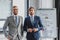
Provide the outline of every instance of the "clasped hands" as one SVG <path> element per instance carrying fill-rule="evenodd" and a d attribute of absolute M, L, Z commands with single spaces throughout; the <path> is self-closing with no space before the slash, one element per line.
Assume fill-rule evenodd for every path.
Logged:
<path fill-rule="evenodd" d="M 29 27 L 28 32 L 32 33 L 30 32 L 37 32 L 38 30 L 38 28 L 32 28 L 34 29 L 30 28 Z"/>

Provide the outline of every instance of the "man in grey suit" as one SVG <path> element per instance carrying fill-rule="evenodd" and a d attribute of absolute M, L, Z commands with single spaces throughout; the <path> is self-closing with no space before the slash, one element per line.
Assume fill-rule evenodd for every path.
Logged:
<path fill-rule="evenodd" d="M 23 22 L 23 18 L 20 16 L 18 16 L 18 7 L 17 6 L 13 6 L 13 13 L 14 15 L 13 16 L 9 16 L 6 21 L 3 27 L 3 31 L 8 40 L 22 40 L 23 32 L 23 24 L 22 26 Z M 7 30 L 7 26 L 9 30 L 8 29 L 8 33 L 7 31 L 6 28 Z"/>

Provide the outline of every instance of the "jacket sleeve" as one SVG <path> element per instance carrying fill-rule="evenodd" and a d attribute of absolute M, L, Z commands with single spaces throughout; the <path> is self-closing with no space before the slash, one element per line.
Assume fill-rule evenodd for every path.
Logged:
<path fill-rule="evenodd" d="M 24 24 L 24 28 L 23 26 L 24 31 L 27 31 L 27 21 L 25 17 Z"/>
<path fill-rule="evenodd" d="M 9 32 L 8 34 L 7 30 L 7 27 L 9 23 L 9 19 L 8 17 L 3 27 L 3 31 L 5 36 L 8 37 Z"/>
<path fill-rule="evenodd" d="M 43 29 L 43 27 L 40 17 L 38 17 L 39 22 L 38 25 L 39 23 L 38 31 L 39 31 Z"/>

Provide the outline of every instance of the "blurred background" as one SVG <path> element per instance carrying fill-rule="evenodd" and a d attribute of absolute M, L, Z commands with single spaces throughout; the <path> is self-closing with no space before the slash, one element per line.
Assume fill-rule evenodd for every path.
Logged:
<path fill-rule="evenodd" d="M 44 34 L 45 36 L 40 38 L 40 40 L 58 40 L 59 39 L 60 21 L 59 21 L 60 20 L 60 0 L 0 0 L 0 35 L 1 37 L 0 37 L 0 40 L 7 40 L 5 37 L 3 33 L 3 29 L 2 28 L 3 28 L 3 25 L 4 25 L 5 21 L 7 19 L 7 17 L 12 15 L 12 7 L 13 7 L 13 5 L 15 5 L 18 6 L 19 9 L 19 15 L 22 16 L 24 18 L 29 15 L 27 14 L 29 12 L 27 10 L 31 6 L 34 7 L 36 11 L 36 15 L 40 16 L 42 20 L 43 24 L 45 27 L 46 30 L 50 29 L 49 31 L 51 31 L 51 34 L 49 34 L 50 32 L 44 31 L 47 32 L 47 33 Z M 51 26 L 47 26 L 46 21 L 51 20 L 47 23 L 50 24 L 50 22 L 54 24 L 51 24 L 51 25 L 53 25 L 52 27 Z M 23 40 L 27 39 L 25 37 L 26 36 L 26 32 L 24 34 Z M 44 16 L 46 17 L 47 16 L 48 18 L 51 18 L 51 19 L 48 19 L 48 20 L 44 19 Z M 43 36 L 43 32 L 42 31 L 40 31 L 42 37 Z M 52 30 L 52 27 L 55 28 Z M 46 16 L 45 14 L 47 14 Z M 53 36 L 51 36 L 52 34 Z M 43 11 L 45 11 L 43 12 Z M 54 20 L 56 20 L 54 21 Z M 53 32 L 55 32 L 53 33 Z M 49 37 L 48 36 L 49 35 Z M 51 15 L 52 15 L 52 16 Z M 52 20 L 52 21 L 51 21 Z M 45 22 L 45 23 L 44 22 Z M 46 25 L 45 24 L 46 24 Z M 48 35 L 47 34 L 48 34 Z M 47 35 L 47 36 L 46 36 Z"/>

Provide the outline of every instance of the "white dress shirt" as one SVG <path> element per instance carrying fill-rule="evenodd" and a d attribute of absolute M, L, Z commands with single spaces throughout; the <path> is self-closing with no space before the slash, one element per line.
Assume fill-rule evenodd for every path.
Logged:
<path fill-rule="evenodd" d="M 19 18 L 18 15 L 14 15 L 14 20 L 16 20 L 15 16 L 17 16 L 17 23 L 16 24 L 20 23 L 19 22 Z"/>

